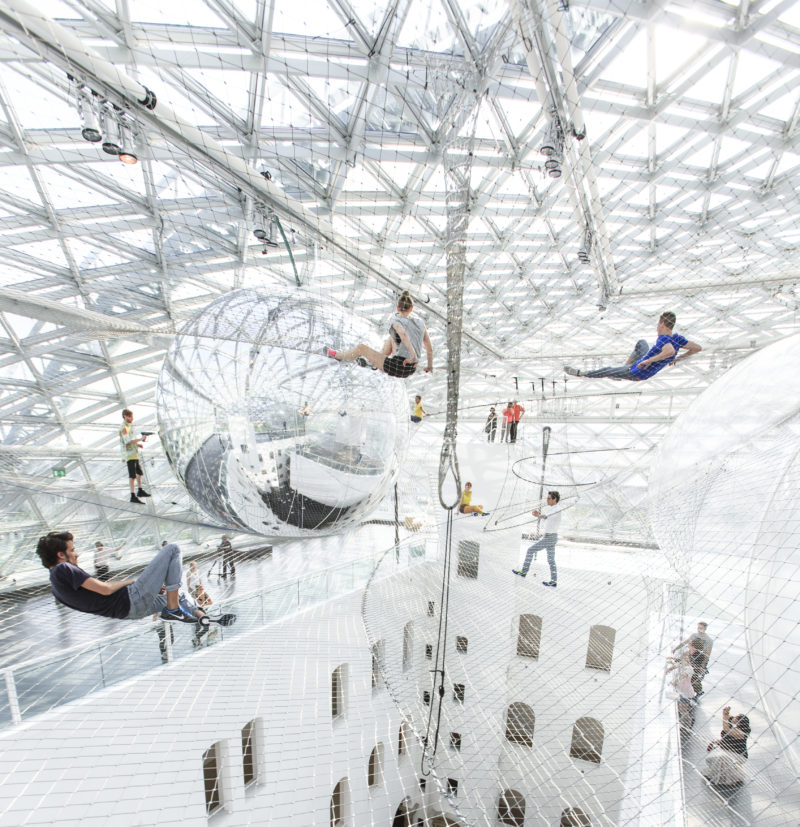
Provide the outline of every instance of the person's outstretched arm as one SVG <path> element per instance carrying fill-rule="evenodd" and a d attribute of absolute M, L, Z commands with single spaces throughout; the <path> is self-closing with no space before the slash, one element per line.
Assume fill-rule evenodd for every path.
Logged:
<path fill-rule="evenodd" d="M 423 342 L 427 356 L 427 367 L 425 368 L 425 372 L 432 372 L 433 368 L 433 348 L 426 328 L 424 335 Z"/>
<path fill-rule="evenodd" d="M 88 577 L 81 585 L 81 587 L 104 596 L 109 596 L 124 587 L 132 584 L 136 581 L 132 579 L 117 581 L 110 581 L 104 582 L 92 577 Z"/>
<path fill-rule="evenodd" d="M 700 352 L 703 348 L 698 344 L 690 341 L 680 349 L 687 351 L 676 358 L 673 364 L 685 359 Z"/>

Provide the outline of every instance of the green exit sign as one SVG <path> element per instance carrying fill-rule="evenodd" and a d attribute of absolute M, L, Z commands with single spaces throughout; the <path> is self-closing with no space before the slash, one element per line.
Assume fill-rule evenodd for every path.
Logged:
<path fill-rule="evenodd" d="M 52 468 L 52 477 L 56 478 L 66 477 L 66 468 Z"/>

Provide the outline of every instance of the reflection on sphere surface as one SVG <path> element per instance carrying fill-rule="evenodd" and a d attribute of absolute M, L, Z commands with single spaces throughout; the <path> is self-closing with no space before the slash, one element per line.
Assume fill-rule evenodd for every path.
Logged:
<path fill-rule="evenodd" d="M 797 584 L 800 580 L 800 373 L 796 366 L 800 335 L 793 335 L 768 346 L 740 362 L 705 390 L 671 426 L 652 464 L 649 485 L 651 523 L 661 549 L 689 585 L 713 604 L 709 622 L 732 616 L 745 626 L 745 643 L 767 714 L 776 730 L 785 731 L 784 746 L 800 768 L 800 751 L 796 734 L 800 729 L 800 706 L 796 698 L 800 644 L 796 630 L 800 624 L 800 603 L 797 599 Z"/>
<path fill-rule="evenodd" d="M 223 523 L 271 536 L 295 536 L 335 531 L 360 522 L 387 492 L 399 467 L 409 434 L 405 383 L 369 369 L 338 363 L 322 354 L 325 346 L 337 349 L 376 339 L 375 331 L 345 309 L 302 290 L 269 295 L 243 288 L 215 300 L 183 327 L 167 353 L 158 379 L 157 406 L 162 443 L 173 468 L 189 493 L 204 510 Z"/>

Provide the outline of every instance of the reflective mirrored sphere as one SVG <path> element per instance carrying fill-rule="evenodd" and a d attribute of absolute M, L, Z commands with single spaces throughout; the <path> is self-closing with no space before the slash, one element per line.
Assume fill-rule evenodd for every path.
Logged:
<path fill-rule="evenodd" d="M 324 355 L 324 348 L 345 349 L 363 341 L 377 343 L 379 334 L 344 308 L 302 290 L 268 295 L 247 288 L 222 296 L 197 314 L 177 335 L 164 360 L 157 385 L 157 407 L 161 439 L 171 465 L 191 496 L 207 513 L 223 523 L 271 536 L 294 536 L 334 532 L 363 520 L 390 488 L 401 461 L 408 439 L 408 406 L 405 382 L 354 364 L 341 364 Z"/>

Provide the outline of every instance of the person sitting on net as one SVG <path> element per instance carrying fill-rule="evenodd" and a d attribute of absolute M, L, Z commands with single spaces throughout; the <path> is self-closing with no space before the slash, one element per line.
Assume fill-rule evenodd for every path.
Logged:
<path fill-rule="evenodd" d="M 371 366 L 395 378 L 407 378 L 416 371 L 423 346 L 427 355 L 427 365 L 424 370 L 428 373 L 433 371 L 433 349 L 424 321 L 412 315 L 413 309 L 413 301 L 408 291 L 403 291 L 398 301 L 396 314 L 390 319 L 389 336 L 381 352 L 377 351 L 362 343 L 347 351 L 338 351 L 325 347 L 324 354 L 338 361 L 356 361 L 361 367 Z"/>
<path fill-rule="evenodd" d="M 674 364 L 701 351 L 701 346 L 673 332 L 677 317 L 673 312 L 667 311 L 661 314 L 656 328 L 658 337 L 655 344 L 648 350 L 648 342 L 642 339 L 637 342 L 625 365 L 616 367 L 606 367 L 585 372 L 569 366 L 564 366 L 564 372 L 572 376 L 590 378 L 606 378 L 639 381 L 649 379 L 669 364 Z M 687 351 L 678 357 L 677 354 L 680 349 Z"/>
<path fill-rule="evenodd" d="M 461 514 L 470 514 L 484 516 L 488 516 L 488 512 L 484 512 L 482 505 L 471 505 L 472 491 L 472 482 L 466 482 L 464 488 L 458 510 Z"/>
<path fill-rule="evenodd" d="M 748 757 L 747 742 L 751 729 L 748 716 L 743 714 L 730 716 L 730 705 L 723 708 L 721 737 L 709 743 L 703 774 L 712 784 L 723 786 L 741 785 L 744 781 L 743 766 Z"/>
<path fill-rule="evenodd" d="M 412 414 L 410 418 L 411 422 L 420 423 L 423 417 L 427 414 L 422 405 L 422 399 L 421 395 L 415 395 L 415 402 Z"/>
<path fill-rule="evenodd" d="M 156 613 L 160 619 L 170 622 L 196 623 L 206 613 L 186 600 L 181 605 L 179 598 L 182 569 L 180 548 L 175 544 L 166 544 L 136 579 L 102 581 L 91 576 L 77 564 L 79 555 L 74 546 L 74 535 L 69 532 L 51 532 L 39 540 L 36 551 L 44 567 L 49 570 L 51 591 L 60 602 L 77 611 L 118 619 L 140 619 Z M 159 594 L 163 585 L 166 589 L 166 595 Z"/>
<path fill-rule="evenodd" d="M 195 560 L 192 560 L 189 565 L 189 570 L 186 576 L 187 588 L 191 596 L 198 606 L 204 608 L 213 604 L 213 600 L 205 589 Z"/>

